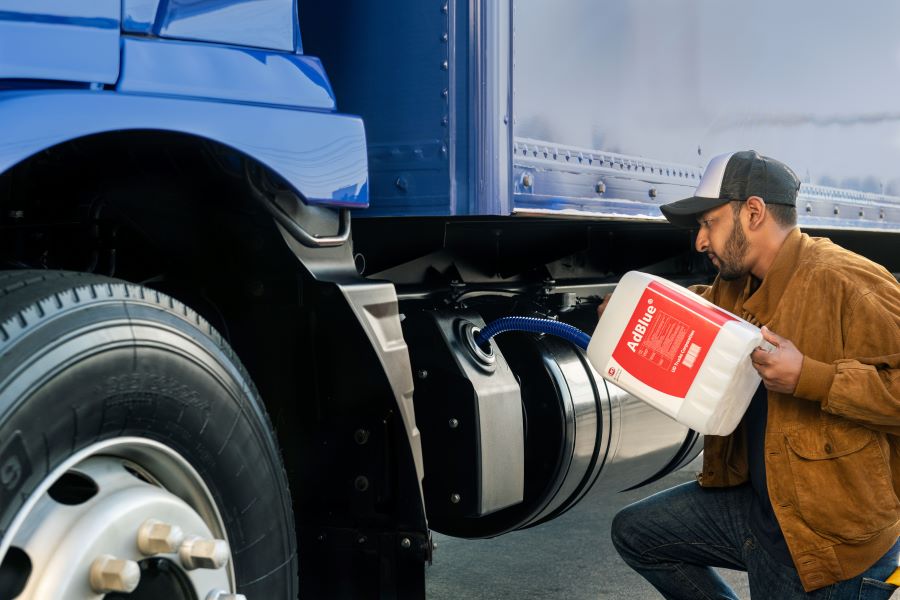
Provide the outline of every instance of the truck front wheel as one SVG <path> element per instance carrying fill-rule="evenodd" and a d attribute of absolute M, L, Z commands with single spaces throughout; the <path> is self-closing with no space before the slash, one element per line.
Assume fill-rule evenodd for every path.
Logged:
<path fill-rule="evenodd" d="M 190 308 L 156 291 L 117 280 L 85 274 L 48 271 L 0 271 L 0 597 L 115 598 L 232 598 L 238 592 L 253 598 L 295 598 L 298 590 L 296 541 L 288 484 L 272 429 L 251 380 L 224 340 Z"/>

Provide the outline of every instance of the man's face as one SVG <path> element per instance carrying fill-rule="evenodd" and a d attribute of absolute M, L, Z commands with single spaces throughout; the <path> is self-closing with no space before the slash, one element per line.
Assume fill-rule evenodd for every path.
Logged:
<path fill-rule="evenodd" d="M 700 228 L 696 240 L 696 250 L 708 256 L 718 270 L 721 278 L 727 281 L 739 279 L 749 273 L 749 268 L 746 264 L 746 255 L 749 247 L 749 243 L 740 220 L 740 209 L 734 210 L 731 203 L 727 203 L 721 206 L 701 214 L 697 218 Z"/>

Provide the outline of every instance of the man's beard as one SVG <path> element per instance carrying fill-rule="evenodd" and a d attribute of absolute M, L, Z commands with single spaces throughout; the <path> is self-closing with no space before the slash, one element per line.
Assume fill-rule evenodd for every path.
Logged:
<path fill-rule="evenodd" d="M 739 219 L 735 216 L 733 230 L 726 243 L 722 256 L 718 256 L 719 262 L 719 276 L 726 281 L 731 281 L 739 279 L 745 276 L 750 271 L 743 264 L 743 260 L 748 248 L 749 244 Z"/>

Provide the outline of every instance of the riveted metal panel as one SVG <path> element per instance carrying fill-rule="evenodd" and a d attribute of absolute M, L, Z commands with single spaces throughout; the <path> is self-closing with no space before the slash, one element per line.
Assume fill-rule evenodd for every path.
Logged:
<path fill-rule="evenodd" d="M 327 2 L 309 0 L 300 3 L 301 24 L 307 52 L 321 59 L 329 75 L 341 110 L 362 116 L 366 124 L 373 203 L 365 215 L 418 214 L 440 215 L 459 212 L 454 185 L 467 182 L 468 150 L 466 145 L 470 124 L 466 116 L 468 104 L 467 53 L 464 46 L 467 35 L 468 7 L 460 0 L 398 0 L 388 3 L 371 2 L 367 0 L 334 0 Z"/>
<path fill-rule="evenodd" d="M 515 214 L 536 216 L 551 215 L 613 219 L 664 221 L 658 206 L 691 195 L 702 175 L 702 167 L 657 161 L 583 148 L 562 146 L 539 140 L 518 138 L 513 145 L 513 188 L 515 196 Z M 864 230 L 891 232 L 900 232 L 900 197 L 803 183 L 797 199 L 798 221 L 801 226 L 818 229 Z"/>

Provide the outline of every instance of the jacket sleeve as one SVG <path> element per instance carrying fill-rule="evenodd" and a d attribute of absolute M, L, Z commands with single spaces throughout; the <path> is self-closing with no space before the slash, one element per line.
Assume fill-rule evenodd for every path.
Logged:
<path fill-rule="evenodd" d="M 821 402 L 823 410 L 867 425 L 879 430 L 900 435 L 900 295 L 894 287 L 884 295 L 867 292 L 856 302 L 844 328 L 844 356 L 853 358 L 843 358 L 829 364 L 804 356 L 801 372 L 794 396 Z"/>
<path fill-rule="evenodd" d="M 694 293 L 699 295 L 710 302 L 714 302 L 713 298 L 715 294 L 715 281 L 714 284 L 710 285 L 699 284 L 688 286 L 688 290 Z"/>

